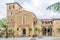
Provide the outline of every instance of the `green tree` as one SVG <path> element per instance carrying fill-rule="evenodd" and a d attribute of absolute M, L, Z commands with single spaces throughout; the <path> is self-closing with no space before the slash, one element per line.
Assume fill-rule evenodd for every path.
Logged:
<path fill-rule="evenodd" d="M 14 36 L 14 30 L 11 29 L 9 30 L 8 31 L 9 36 Z"/>
<path fill-rule="evenodd" d="M 52 10 L 55 12 L 59 12 L 58 13 L 59 16 L 60 8 L 60 2 L 56 2 L 58 3 L 55 3 L 47 7 L 47 9 Z"/>
<path fill-rule="evenodd" d="M 2 18 L 1 20 L 5 25 L 6 23 L 6 18 Z"/>
<path fill-rule="evenodd" d="M 7 25 L 3 23 L 2 26 L 4 28 L 5 28 L 6 35 L 6 39 L 8 37 L 7 26 Z"/>
<path fill-rule="evenodd" d="M 6 35 L 6 39 L 8 36 L 7 27 L 6 23 L 6 19 L 4 18 L 3 17 L 0 21 L 0 27 L 5 28 Z"/>
<path fill-rule="evenodd" d="M 3 23 L 1 19 L 0 21 L 0 26 L 1 28 Z"/>
<path fill-rule="evenodd" d="M 56 2 L 58 3 L 55 3 L 47 7 L 47 9 L 51 10 L 51 9 L 57 12 L 60 12 L 60 2 Z"/>

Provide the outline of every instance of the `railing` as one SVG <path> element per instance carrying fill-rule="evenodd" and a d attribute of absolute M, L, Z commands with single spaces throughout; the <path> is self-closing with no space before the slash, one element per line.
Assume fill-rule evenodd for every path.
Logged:
<path fill-rule="evenodd" d="M 43 24 L 40 26 L 53 26 L 53 24 Z"/>

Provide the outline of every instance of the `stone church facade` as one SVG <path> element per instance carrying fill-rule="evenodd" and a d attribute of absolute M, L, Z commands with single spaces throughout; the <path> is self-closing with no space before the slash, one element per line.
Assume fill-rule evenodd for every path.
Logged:
<path fill-rule="evenodd" d="M 7 22 L 8 30 L 12 29 L 13 31 L 14 29 L 14 36 L 34 36 L 32 35 L 39 36 L 60 36 L 60 31 L 59 33 L 58 28 L 60 28 L 60 19 L 54 19 L 56 18 L 52 19 L 38 19 L 35 15 L 34 13 L 24 10 L 18 3 L 7 3 Z"/>

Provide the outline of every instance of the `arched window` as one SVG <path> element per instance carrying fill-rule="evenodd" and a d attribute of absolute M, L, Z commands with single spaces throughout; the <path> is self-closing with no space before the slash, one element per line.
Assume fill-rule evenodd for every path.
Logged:
<path fill-rule="evenodd" d="M 27 23 L 26 22 L 26 18 L 24 16 L 22 22 L 23 20 L 23 24 Z"/>
<path fill-rule="evenodd" d="M 9 9 L 11 9 L 11 6 L 9 4 Z"/>
<path fill-rule="evenodd" d="M 15 5 L 13 5 L 13 9 L 15 9 Z"/>
<path fill-rule="evenodd" d="M 19 31 L 19 28 L 17 28 L 17 31 Z"/>
<path fill-rule="evenodd" d="M 11 20 L 12 22 L 12 19 Z"/>
<path fill-rule="evenodd" d="M 12 16 L 12 11 L 11 14 Z"/>

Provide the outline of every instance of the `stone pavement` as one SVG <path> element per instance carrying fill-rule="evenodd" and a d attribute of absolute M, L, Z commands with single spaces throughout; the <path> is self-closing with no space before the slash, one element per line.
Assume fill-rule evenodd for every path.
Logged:
<path fill-rule="evenodd" d="M 60 37 L 38 37 L 40 38 L 36 37 L 34 38 L 32 37 L 17 37 L 13 38 L 0 38 L 0 40 L 60 40 Z"/>

